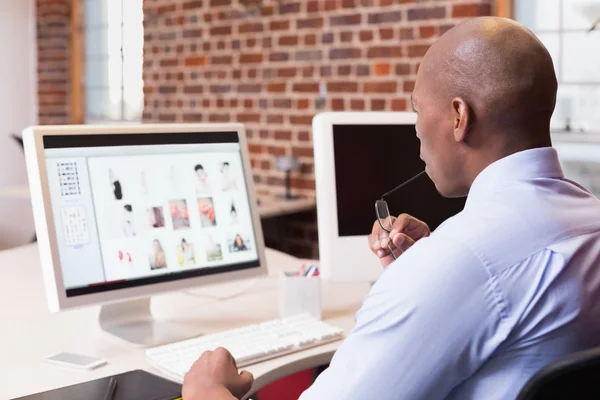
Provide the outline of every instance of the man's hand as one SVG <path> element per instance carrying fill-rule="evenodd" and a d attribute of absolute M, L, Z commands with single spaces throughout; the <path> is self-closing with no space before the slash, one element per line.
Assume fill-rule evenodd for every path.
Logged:
<path fill-rule="evenodd" d="M 239 399 L 249 392 L 253 383 L 253 375 L 247 371 L 243 371 L 239 373 L 234 359 L 230 352 L 223 348 L 219 347 L 213 351 L 206 351 L 201 356 L 193 365 L 185 376 L 182 391 L 182 396 L 184 400 L 226 400 Z"/>
<path fill-rule="evenodd" d="M 370 248 L 380 259 L 381 264 L 385 268 L 395 260 L 391 253 L 389 246 L 394 251 L 394 255 L 398 257 L 418 240 L 422 238 L 430 235 L 430 230 L 426 223 L 415 218 L 407 214 L 402 214 L 397 218 L 391 217 L 393 230 L 389 233 L 382 229 L 377 219 L 374 223 L 372 232 L 368 239 Z"/>

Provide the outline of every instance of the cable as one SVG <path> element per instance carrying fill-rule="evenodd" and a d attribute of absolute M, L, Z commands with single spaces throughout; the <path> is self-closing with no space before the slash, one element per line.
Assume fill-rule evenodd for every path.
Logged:
<path fill-rule="evenodd" d="M 230 294 L 223 296 L 217 296 L 204 293 L 197 293 L 189 291 L 184 291 L 185 294 L 196 297 L 201 297 L 210 299 L 220 301 L 226 300 L 238 297 L 246 292 L 260 280 L 258 278 L 254 278 L 246 283 L 246 285 L 234 292 Z"/>

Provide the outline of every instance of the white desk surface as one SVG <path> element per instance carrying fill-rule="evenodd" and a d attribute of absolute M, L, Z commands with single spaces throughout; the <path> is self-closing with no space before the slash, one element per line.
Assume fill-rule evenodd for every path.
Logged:
<path fill-rule="evenodd" d="M 316 200 L 313 198 L 309 198 L 287 199 L 271 197 L 260 197 L 260 202 L 258 206 L 258 211 L 261 218 L 267 218 L 274 217 L 307 211 L 311 210 L 316 208 Z"/>
<path fill-rule="evenodd" d="M 143 349 L 132 348 L 102 332 L 98 324 L 99 306 L 84 308 L 53 314 L 48 311 L 42 282 L 37 246 L 33 244 L 0 252 L 0 399 L 13 398 L 75 384 L 135 369 L 143 369 L 156 374 L 161 374 L 146 361 Z M 153 299 L 153 310 L 155 317 L 184 322 L 187 327 L 196 326 L 199 332 L 212 332 L 278 318 L 277 284 L 279 272 L 283 270 L 297 270 L 301 262 L 295 258 L 273 250 L 267 250 L 267 262 L 270 270 L 269 277 L 261 278 L 242 295 L 226 300 L 217 300 L 209 296 L 225 296 L 247 286 L 246 282 L 236 282 L 195 289 L 190 293 L 174 293 L 157 296 Z M 341 342 L 335 342 L 246 367 L 255 377 L 254 391 L 284 376 L 327 363 Z M 354 316 L 369 288 L 369 283 L 341 283 L 323 282 L 323 321 L 345 328 L 348 333 L 354 324 Z M 47 364 L 41 361 L 46 356 L 58 351 L 67 351 L 102 357 L 109 363 L 90 372 Z"/>

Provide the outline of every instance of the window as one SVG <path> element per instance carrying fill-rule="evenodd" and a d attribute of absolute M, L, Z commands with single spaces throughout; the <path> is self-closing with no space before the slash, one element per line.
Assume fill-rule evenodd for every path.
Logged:
<path fill-rule="evenodd" d="M 143 13 L 142 0 L 83 0 L 83 65 L 83 92 L 85 100 L 84 123 L 137 122 L 141 121 L 143 110 L 143 81 L 142 77 L 143 59 Z"/>
<path fill-rule="evenodd" d="M 559 83 L 557 105 L 552 121 L 552 132 L 567 131 L 591 133 L 600 133 L 600 70 L 600 0 L 514 0 L 514 18 L 531 29 L 547 47 L 553 58 Z"/>

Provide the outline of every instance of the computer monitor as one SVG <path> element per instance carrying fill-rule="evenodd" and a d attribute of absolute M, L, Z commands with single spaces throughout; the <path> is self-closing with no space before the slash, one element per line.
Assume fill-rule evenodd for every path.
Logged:
<path fill-rule="evenodd" d="M 39 126 L 26 129 L 23 134 L 30 190 L 44 281 L 50 310 L 54 312 L 80 306 L 103 304 L 99 322 L 103 329 L 134 344 L 149 345 L 182 339 L 175 326 L 167 327 L 165 322 L 153 320 L 149 310 L 149 297 L 154 294 L 228 280 L 248 278 L 266 274 L 263 239 L 243 125 L 239 124 L 143 124 L 123 126 Z"/>
<path fill-rule="evenodd" d="M 425 164 L 420 158 L 420 144 L 415 132 L 416 114 L 411 112 L 336 112 L 318 114 L 313 121 L 313 129 L 320 263 L 321 273 L 324 279 L 340 281 L 375 281 L 383 270 L 377 258 L 370 250 L 367 239 L 376 220 L 375 203 L 383 194 L 425 169 Z M 385 199 L 393 216 L 406 213 L 425 221 L 432 231 L 445 220 L 463 209 L 465 199 L 449 199 L 441 196 L 428 176 L 424 175 Z"/>

